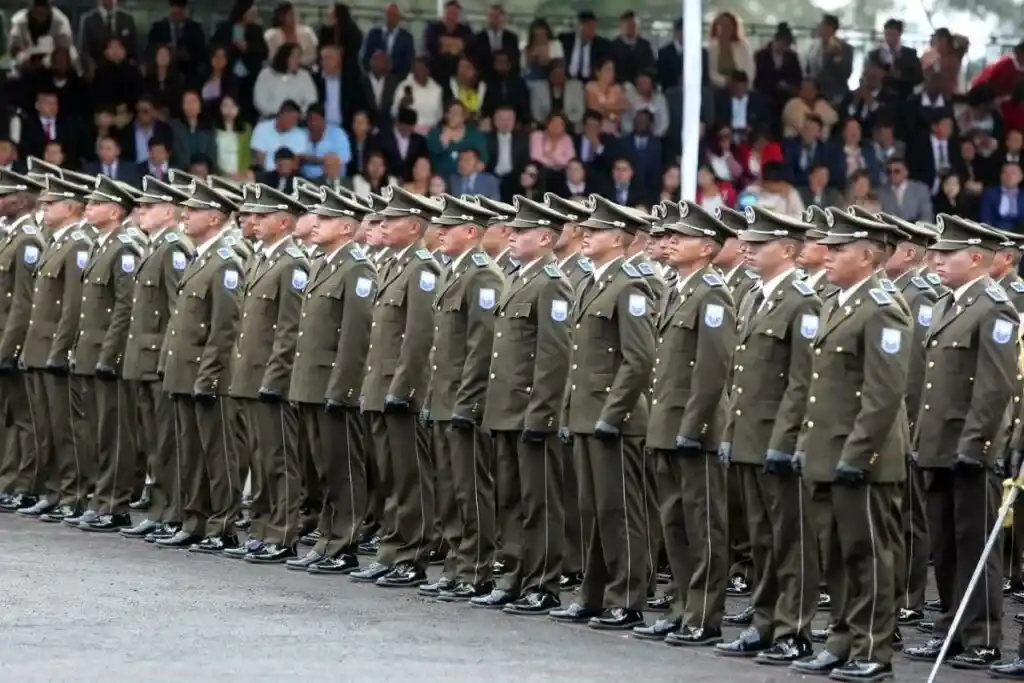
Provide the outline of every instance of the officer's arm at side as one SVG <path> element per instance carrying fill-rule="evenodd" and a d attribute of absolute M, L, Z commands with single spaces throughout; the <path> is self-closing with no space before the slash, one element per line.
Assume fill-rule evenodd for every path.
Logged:
<path fill-rule="evenodd" d="M 814 332 L 807 325 L 807 315 L 819 320 L 822 303 L 817 297 L 811 296 L 804 299 L 790 324 L 789 336 L 790 340 L 789 350 L 790 356 L 789 360 L 787 385 L 780 402 L 769 442 L 768 449 L 792 455 L 796 452 L 798 437 L 805 412 L 812 375 L 813 357 L 812 347 Z"/>
<path fill-rule="evenodd" d="M 0 341 L 0 359 L 12 359 L 19 356 L 25 341 L 31 315 L 35 267 L 42 249 L 35 241 L 25 239 L 18 248 L 14 268 L 14 290 L 12 294 L 12 302 Z M 30 247 L 36 250 L 32 265 L 26 262 L 25 250 Z"/>
<path fill-rule="evenodd" d="M 189 254 L 183 249 L 175 247 L 165 248 L 163 259 L 162 273 L 164 293 L 166 297 L 170 311 L 174 310 L 178 296 L 178 288 L 183 274 L 193 259 L 193 255 Z"/>
<path fill-rule="evenodd" d="M 375 270 L 367 260 L 355 265 L 348 274 L 344 286 L 343 313 L 336 360 L 327 385 L 325 398 L 334 400 L 353 407 L 357 406 L 370 342 L 374 299 L 378 286 Z M 370 282 L 368 288 L 360 280 Z"/>
<path fill-rule="evenodd" d="M 703 443 L 709 426 L 713 423 L 722 400 L 730 373 L 730 367 L 736 344 L 736 323 L 735 308 L 728 290 L 722 286 L 708 289 L 699 314 L 697 334 L 697 348 L 693 369 L 681 368 L 683 372 L 690 371 L 695 373 L 690 392 L 683 414 L 678 436 L 689 440 Z"/>
<path fill-rule="evenodd" d="M 103 339 L 97 364 L 113 368 L 118 368 L 125 350 L 133 305 L 135 274 L 139 261 L 139 255 L 134 247 L 122 243 L 118 261 L 114 267 L 114 305 L 110 322 Z"/>
<path fill-rule="evenodd" d="M 502 290 L 503 282 L 497 270 L 490 267 L 481 267 L 476 270 L 471 285 L 467 289 L 466 301 L 468 321 L 466 347 L 466 356 L 463 366 L 462 378 L 454 399 L 453 414 L 478 420 L 482 419 L 492 351 L 495 320 L 494 309 Z"/>
<path fill-rule="evenodd" d="M 553 278 L 547 280 L 537 302 L 536 316 L 537 326 L 535 360 L 531 394 L 524 416 L 524 429 L 540 432 L 556 432 L 560 425 L 560 413 L 566 388 L 563 378 L 568 378 L 571 337 L 571 325 L 569 319 L 569 308 L 573 295 L 571 286 L 566 278 Z"/>
<path fill-rule="evenodd" d="M 49 360 L 59 363 L 67 362 L 71 348 L 76 336 L 80 320 L 83 284 L 82 277 L 84 266 L 91 252 L 91 245 L 86 239 L 77 241 L 65 255 L 64 276 L 64 289 L 62 293 L 62 310 L 51 345 Z M 79 259 L 78 252 L 85 252 L 87 258 Z"/>
<path fill-rule="evenodd" d="M 287 396 L 294 358 L 304 290 L 308 282 L 308 263 L 304 260 L 295 259 L 292 264 L 280 271 L 278 287 L 278 314 L 273 344 L 270 357 L 260 387 Z"/>
<path fill-rule="evenodd" d="M 244 283 L 240 265 L 236 257 L 232 254 L 231 258 L 225 259 L 218 255 L 212 258 L 222 259 L 210 285 L 211 310 L 206 345 L 202 354 L 194 385 L 194 393 L 217 392 L 219 379 L 230 361 L 231 352 L 236 335 L 241 309 L 241 294 L 244 288 Z M 232 289 L 227 286 L 226 281 L 236 283 Z M 234 272 L 234 276 L 226 275 L 230 272 Z"/>
<path fill-rule="evenodd" d="M 622 360 L 611 386 L 598 421 L 604 422 L 614 427 L 621 428 L 628 413 L 634 409 L 639 399 L 649 387 L 655 354 L 655 341 L 653 317 L 656 311 L 650 287 L 641 279 L 634 279 L 619 294 L 616 305 L 615 318 L 617 322 L 620 349 Z M 643 297 L 644 309 L 639 311 L 636 297 Z"/>
<path fill-rule="evenodd" d="M 966 414 L 957 449 L 958 454 L 981 461 L 988 457 L 987 450 L 999 437 L 1004 418 L 1017 388 L 1018 360 L 1017 348 L 1019 316 L 1010 304 L 997 304 L 989 310 L 980 324 L 977 336 L 977 361 L 970 404 Z"/>
<path fill-rule="evenodd" d="M 404 400 L 413 401 L 415 388 L 425 386 L 430 367 L 429 359 L 433 336 L 433 300 L 435 293 L 438 268 L 432 257 L 429 261 L 420 260 L 415 273 L 408 277 L 405 307 L 406 311 L 405 331 L 395 371 L 387 393 Z M 423 273 L 431 273 L 434 285 L 428 290 L 424 289 Z"/>

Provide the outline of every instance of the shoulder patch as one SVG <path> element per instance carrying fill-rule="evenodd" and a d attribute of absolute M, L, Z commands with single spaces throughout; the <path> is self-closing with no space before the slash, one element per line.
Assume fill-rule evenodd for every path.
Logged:
<path fill-rule="evenodd" d="M 22 225 L 22 230 L 24 234 L 33 235 L 38 233 L 38 229 L 30 223 L 27 222 Z"/>
<path fill-rule="evenodd" d="M 559 267 L 555 264 L 549 264 L 544 267 L 544 271 L 550 278 L 555 279 L 563 276 L 563 274 Z"/>
<path fill-rule="evenodd" d="M 577 262 L 579 269 L 587 273 L 593 273 L 593 264 L 589 259 L 585 258 L 580 258 Z"/>
<path fill-rule="evenodd" d="M 807 277 L 807 273 L 804 269 L 800 268 L 796 268 L 794 271 L 794 277 L 801 280 L 805 279 Z"/>
<path fill-rule="evenodd" d="M 985 292 L 995 303 L 1004 303 L 1008 301 L 1008 297 L 1003 289 L 997 285 L 986 287 Z"/>
<path fill-rule="evenodd" d="M 881 289 L 873 288 L 868 291 L 871 297 L 878 305 L 888 305 L 893 303 L 892 297 L 886 292 Z"/>
<path fill-rule="evenodd" d="M 760 280 L 759 274 L 749 269 L 744 269 L 744 273 L 748 279 L 756 280 Z"/>
<path fill-rule="evenodd" d="M 301 250 L 293 246 L 286 249 L 286 253 L 296 259 L 301 259 L 305 258 L 305 254 Z"/>
<path fill-rule="evenodd" d="M 431 252 L 425 249 L 419 249 L 414 253 L 418 258 L 424 261 L 434 260 Z"/>
<path fill-rule="evenodd" d="M 126 234 L 122 234 L 118 235 L 119 242 L 120 241 L 125 244 L 134 244 L 132 237 Z"/>
<path fill-rule="evenodd" d="M 807 297 L 813 295 L 814 291 L 807 283 L 802 280 L 794 280 L 793 285 L 794 289 L 803 296 Z"/>
<path fill-rule="evenodd" d="M 1024 282 L 1020 281 L 1013 281 L 1010 286 L 1013 290 L 1018 293 L 1024 293 Z"/>
<path fill-rule="evenodd" d="M 721 287 L 725 285 L 725 282 L 722 277 L 715 273 L 706 273 L 702 276 L 702 280 L 709 286 L 714 287 Z"/>
<path fill-rule="evenodd" d="M 484 254 L 477 252 L 472 255 L 472 260 L 475 265 L 479 267 L 483 267 L 488 265 L 489 261 L 488 257 Z"/>
<path fill-rule="evenodd" d="M 884 291 L 891 294 L 896 292 L 897 288 L 891 279 L 884 278 L 879 280 L 879 284 Z"/>
<path fill-rule="evenodd" d="M 929 283 L 924 277 L 920 276 L 915 276 L 911 278 L 911 283 L 916 287 L 921 290 L 927 290 L 931 289 L 931 285 Z"/>
<path fill-rule="evenodd" d="M 231 258 L 233 254 L 232 250 L 227 247 L 222 247 L 217 250 L 217 254 L 222 258 L 226 260 Z"/>
<path fill-rule="evenodd" d="M 75 240 L 84 240 L 88 239 L 88 237 L 83 230 L 74 230 L 71 234 L 71 238 Z"/>
<path fill-rule="evenodd" d="M 646 277 L 654 276 L 654 271 L 650 264 L 645 262 L 641 262 L 641 263 L 637 265 L 637 269 L 640 273 Z"/>
<path fill-rule="evenodd" d="M 937 286 L 941 284 L 941 279 L 937 274 L 933 273 L 929 273 L 925 276 L 930 285 Z"/>
<path fill-rule="evenodd" d="M 350 250 L 350 254 L 354 260 L 362 262 L 367 260 L 366 254 L 364 252 L 358 245 L 354 245 L 354 247 Z"/>
<path fill-rule="evenodd" d="M 178 234 L 172 231 L 173 232 L 167 232 L 164 237 L 166 242 L 170 243 L 174 243 L 180 241 L 180 238 Z"/>
<path fill-rule="evenodd" d="M 625 273 L 631 277 L 635 278 L 640 277 L 640 275 L 636 268 L 631 264 L 625 261 L 622 265 L 622 269 Z"/>
<path fill-rule="evenodd" d="M 234 236 L 229 235 L 222 238 L 222 243 L 230 247 L 236 246 L 238 242 Z"/>

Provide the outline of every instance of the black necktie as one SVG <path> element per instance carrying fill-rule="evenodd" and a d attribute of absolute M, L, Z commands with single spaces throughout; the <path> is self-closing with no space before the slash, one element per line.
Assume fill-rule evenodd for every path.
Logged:
<path fill-rule="evenodd" d="M 762 286 L 758 286 L 754 291 L 751 310 L 751 317 L 757 314 L 765 300 L 765 294 Z"/>

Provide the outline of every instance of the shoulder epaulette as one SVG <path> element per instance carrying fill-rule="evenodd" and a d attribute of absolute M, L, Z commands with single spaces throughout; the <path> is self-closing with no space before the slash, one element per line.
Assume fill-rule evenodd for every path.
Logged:
<path fill-rule="evenodd" d="M 629 276 L 635 278 L 640 277 L 640 275 L 636 268 L 631 264 L 625 261 L 622 265 L 622 270 Z"/>
<path fill-rule="evenodd" d="M 794 277 L 797 279 L 802 280 L 807 277 L 807 273 L 804 269 L 800 268 L 796 268 L 794 271 Z"/>
<path fill-rule="evenodd" d="M 1013 281 L 1010 286 L 1013 290 L 1018 293 L 1024 293 L 1024 282 L 1018 281 Z"/>
<path fill-rule="evenodd" d="M 725 285 L 725 281 L 721 276 L 716 273 L 706 273 L 702 276 L 702 280 L 709 286 L 714 287 L 721 287 Z"/>
<path fill-rule="evenodd" d="M 178 234 L 174 232 L 167 232 L 164 237 L 166 242 L 170 243 L 174 243 L 180 241 L 180 238 Z"/>
<path fill-rule="evenodd" d="M 930 290 L 931 286 L 927 280 L 927 279 L 921 276 L 915 276 L 911 278 L 911 283 L 916 287 L 921 290 Z"/>
<path fill-rule="evenodd" d="M 292 246 L 286 248 L 286 253 L 296 259 L 300 259 L 300 260 L 305 258 L 305 253 L 296 247 Z"/>
<path fill-rule="evenodd" d="M 350 250 L 350 254 L 354 260 L 359 261 L 366 261 L 367 257 L 365 253 L 362 248 L 358 245 L 354 245 Z"/>
<path fill-rule="evenodd" d="M 75 240 L 84 240 L 88 239 L 88 237 L 83 230 L 75 230 L 71 232 L 71 238 Z"/>
<path fill-rule="evenodd" d="M 881 289 L 877 288 L 873 288 L 868 291 L 871 297 L 878 305 L 887 305 L 893 303 L 893 299 L 888 293 Z"/>
<path fill-rule="evenodd" d="M 134 240 L 129 235 L 125 234 L 121 234 L 117 236 L 120 241 L 125 244 L 134 244 Z"/>
<path fill-rule="evenodd" d="M 593 273 L 593 264 L 589 259 L 585 258 L 580 258 L 577 262 L 578 267 L 584 272 L 589 273 Z"/>
<path fill-rule="evenodd" d="M 226 247 L 222 247 L 217 250 L 217 254 L 226 260 L 232 258 L 234 252 L 230 248 Z"/>
<path fill-rule="evenodd" d="M 555 264 L 549 264 L 544 267 L 544 271 L 551 279 L 556 279 L 563 276 L 563 273 L 559 267 Z"/>
<path fill-rule="evenodd" d="M 38 233 L 38 230 L 35 225 L 34 225 L 29 222 L 27 222 L 22 225 L 22 230 L 24 234 L 33 235 Z"/>
<path fill-rule="evenodd" d="M 419 249 L 414 253 L 418 258 L 424 261 L 428 261 L 433 260 L 433 256 L 429 250 L 423 249 Z"/>
<path fill-rule="evenodd" d="M 222 243 L 230 247 L 236 246 L 237 242 L 236 238 L 229 235 L 222 238 Z"/>
<path fill-rule="evenodd" d="M 650 264 L 646 262 L 642 262 L 637 265 L 637 270 L 643 275 L 647 277 L 654 276 L 654 271 Z"/>
<path fill-rule="evenodd" d="M 804 297 L 811 296 L 814 294 L 814 290 L 807 283 L 802 280 L 794 280 L 793 285 L 794 289 Z"/>
<path fill-rule="evenodd" d="M 941 279 L 937 274 L 933 273 L 929 273 L 925 276 L 930 285 L 937 286 L 941 284 Z"/>
<path fill-rule="evenodd" d="M 1003 289 L 997 285 L 992 285 L 985 288 L 985 292 L 995 303 L 1004 303 L 1008 301 L 1008 297 Z"/>
<path fill-rule="evenodd" d="M 889 294 L 894 293 L 898 291 L 896 285 L 889 278 L 883 278 L 879 280 L 880 287 Z"/>
<path fill-rule="evenodd" d="M 744 269 L 744 273 L 748 279 L 760 280 L 759 274 L 749 269 Z"/>
<path fill-rule="evenodd" d="M 479 267 L 483 267 L 488 265 L 489 261 L 488 257 L 484 254 L 478 252 L 473 254 L 471 258 L 474 264 Z"/>

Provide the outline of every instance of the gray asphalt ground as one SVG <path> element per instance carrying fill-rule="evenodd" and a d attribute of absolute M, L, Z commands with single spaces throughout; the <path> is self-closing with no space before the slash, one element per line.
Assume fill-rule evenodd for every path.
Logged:
<path fill-rule="evenodd" d="M 725 660 L 706 650 L 694 651 L 638 641 L 627 636 L 554 623 L 545 618 L 512 617 L 464 605 L 445 605 L 417 596 L 415 592 L 356 584 L 343 577 L 324 577 L 153 547 L 145 543 L 0 515 L 0 683 L 283 683 L 302 680 L 336 683 L 555 683 L 764 683 L 801 680 L 801 676 L 743 661 Z M 899 681 L 926 681 L 929 667 L 897 657 L 895 664 Z M 988 681 L 984 673 L 965 673 L 946 668 L 939 682 Z M 1018 628 L 1009 624 L 1014 608 L 1008 604 L 1005 638 L 1012 655 Z M 923 635 L 908 633 L 910 643 L 925 639 Z M 742 608 L 740 601 L 730 601 L 730 612 Z"/>

